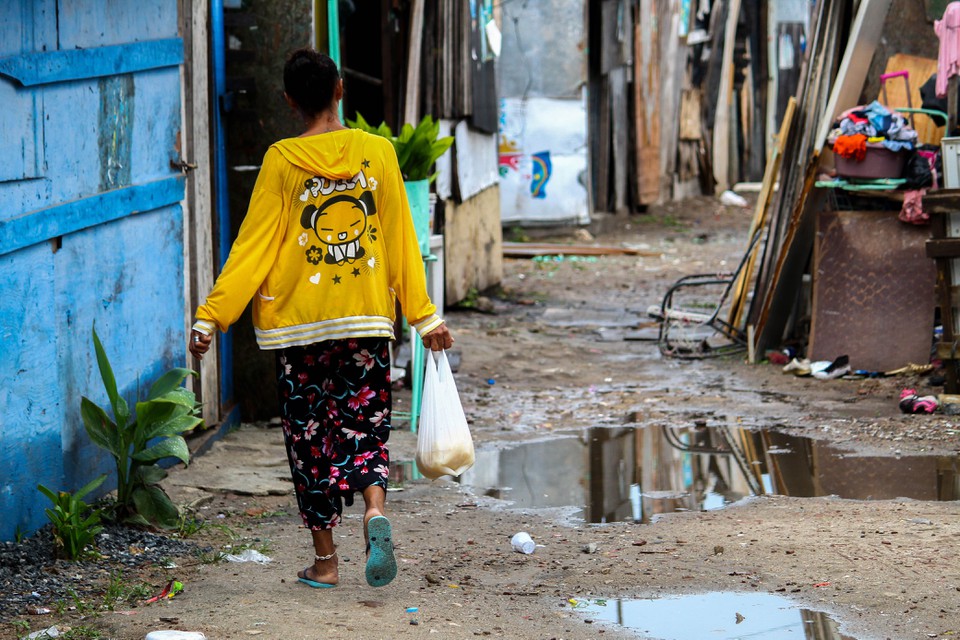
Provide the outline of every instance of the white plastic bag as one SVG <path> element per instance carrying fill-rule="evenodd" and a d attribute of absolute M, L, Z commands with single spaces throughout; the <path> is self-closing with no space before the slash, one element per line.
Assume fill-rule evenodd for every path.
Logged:
<path fill-rule="evenodd" d="M 445 350 L 436 355 L 430 350 L 430 356 L 426 358 L 423 391 L 420 414 L 416 458 L 417 467 L 424 476 L 434 480 L 444 475 L 458 476 L 471 467 L 475 460 L 474 446 Z"/>

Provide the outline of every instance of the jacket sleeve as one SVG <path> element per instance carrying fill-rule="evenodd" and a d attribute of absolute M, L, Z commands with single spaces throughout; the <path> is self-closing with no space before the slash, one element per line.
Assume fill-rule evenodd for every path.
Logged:
<path fill-rule="evenodd" d="M 253 191 L 247 213 L 224 266 L 204 304 L 198 307 L 193 329 L 208 335 L 216 329 L 225 332 L 237 320 L 276 262 L 286 225 L 282 194 L 282 179 L 280 172 L 284 162 L 279 151 L 271 147 L 267 152 Z"/>
<path fill-rule="evenodd" d="M 382 194 L 383 211 L 380 216 L 388 256 L 389 284 L 396 294 L 407 322 L 423 336 L 444 323 L 438 315 L 436 307 L 430 300 L 427 293 L 424 263 L 421 254 L 406 193 L 393 145 L 387 144 L 384 153 L 384 168 Z"/>

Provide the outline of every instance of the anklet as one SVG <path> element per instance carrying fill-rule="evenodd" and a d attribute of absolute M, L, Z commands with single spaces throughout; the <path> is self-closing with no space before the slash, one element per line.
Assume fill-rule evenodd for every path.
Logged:
<path fill-rule="evenodd" d="M 335 549 L 331 554 L 322 556 L 318 555 L 315 555 L 315 560 L 318 562 L 328 561 L 329 560 L 336 556 L 337 552 Z"/>

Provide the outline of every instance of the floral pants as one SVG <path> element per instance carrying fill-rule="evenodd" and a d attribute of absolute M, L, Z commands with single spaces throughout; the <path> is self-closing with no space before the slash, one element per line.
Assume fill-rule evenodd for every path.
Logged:
<path fill-rule="evenodd" d="M 389 457 L 387 442 L 389 437 L 391 404 L 389 342 L 379 337 L 325 341 L 301 347 L 286 348 L 277 352 L 278 389 L 281 421 L 297 500 L 304 524 L 312 530 L 329 530 L 340 522 L 344 500 L 349 507 L 353 501 L 353 493 L 374 485 L 386 488 L 389 474 Z"/>

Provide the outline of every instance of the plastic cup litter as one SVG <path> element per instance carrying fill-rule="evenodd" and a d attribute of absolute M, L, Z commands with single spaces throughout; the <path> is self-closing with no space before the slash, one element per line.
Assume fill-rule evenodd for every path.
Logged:
<path fill-rule="evenodd" d="M 529 533 L 525 532 L 517 532 L 511 539 L 511 543 L 515 551 L 525 554 L 532 554 L 536 547 L 534 542 Z"/>

